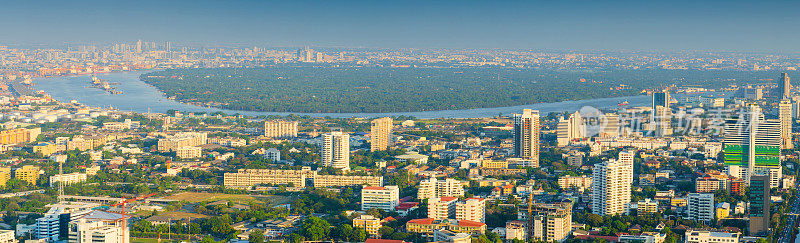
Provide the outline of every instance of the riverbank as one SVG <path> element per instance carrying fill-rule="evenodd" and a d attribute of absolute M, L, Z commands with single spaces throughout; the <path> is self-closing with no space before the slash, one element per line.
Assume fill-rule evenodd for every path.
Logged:
<path fill-rule="evenodd" d="M 616 109 L 618 103 L 628 101 L 630 107 L 652 105 L 652 99 L 648 96 L 632 96 L 556 102 L 504 107 L 454 110 L 411 112 L 375 113 L 306 113 L 284 112 L 261 112 L 241 111 L 195 106 L 181 103 L 167 98 L 164 93 L 139 79 L 140 75 L 152 71 L 133 71 L 129 72 L 111 73 L 96 75 L 101 78 L 120 83 L 118 87 L 125 93 L 116 95 L 109 94 L 98 89 L 84 88 L 91 79 L 90 75 L 46 78 L 36 80 L 34 88 L 38 90 L 43 90 L 57 100 L 64 102 L 75 100 L 84 105 L 99 107 L 111 107 L 123 110 L 143 113 L 150 112 L 164 113 L 169 110 L 176 110 L 190 112 L 223 112 L 227 114 L 240 114 L 252 116 L 264 116 L 275 115 L 284 116 L 292 114 L 303 116 L 320 117 L 374 117 L 397 116 L 412 116 L 420 118 L 473 118 L 490 117 L 519 113 L 524 109 L 537 109 L 543 114 L 554 112 L 573 112 L 585 106 L 595 107 L 601 109 Z M 674 95 L 678 99 L 685 95 Z"/>

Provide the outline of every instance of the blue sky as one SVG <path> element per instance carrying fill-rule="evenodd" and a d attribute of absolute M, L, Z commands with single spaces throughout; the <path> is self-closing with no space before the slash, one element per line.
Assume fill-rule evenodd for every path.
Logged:
<path fill-rule="evenodd" d="M 300 46 L 406 48 L 482 48 L 572 50 L 642 50 L 667 51 L 684 50 L 800 52 L 800 1 L 579 1 L 575 0 L 523 1 L 438 1 L 327 1 L 305 0 L 288 1 L 156 0 L 122 1 L 79 0 L 71 1 L 39 0 L 5 0 L 0 5 L 0 45 L 104 43 L 139 39 L 191 44 L 232 44 L 268 46 Z"/>

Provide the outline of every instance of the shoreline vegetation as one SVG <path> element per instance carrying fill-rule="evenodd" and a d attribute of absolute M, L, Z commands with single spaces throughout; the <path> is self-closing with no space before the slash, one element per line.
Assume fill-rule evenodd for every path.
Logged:
<path fill-rule="evenodd" d="M 667 83 L 715 88 L 721 88 L 733 84 L 776 78 L 779 72 L 714 70 L 608 70 L 574 71 L 495 67 L 407 68 L 382 67 L 300 66 L 277 66 L 252 68 L 206 68 L 161 70 L 142 74 L 139 79 L 157 89 L 171 99 L 188 105 L 243 111 L 317 113 L 364 113 L 415 112 L 502 107 L 565 101 L 639 95 L 642 90 L 660 87 Z"/>

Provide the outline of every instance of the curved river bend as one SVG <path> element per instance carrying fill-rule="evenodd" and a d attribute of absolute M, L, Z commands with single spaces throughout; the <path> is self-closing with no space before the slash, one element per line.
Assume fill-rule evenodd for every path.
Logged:
<path fill-rule="evenodd" d="M 156 112 L 163 113 L 170 109 L 192 112 L 214 112 L 221 111 L 228 114 L 236 113 L 253 116 L 264 115 L 287 115 L 291 114 L 304 115 L 315 117 L 376 117 L 405 115 L 420 118 L 475 118 L 496 116 L 500 114 L 507 115 L 514 113 L 519 113 L 524 109 L 537 109 L 543 114 L 554 112 L 575 111 L 585 106 L 591 106 L 602 109 L 609 109 L 618 108 L 617 104 L 626 100 L 629 102 L 629 106 L 648 106 L 653 102 L 650 96 L 637 96 L 606 98 L 548 103 L 541 103 L 517 106 L 460 110 L 427 111 L 421 112 L 371 113 L 308 113 L 240 111 L 212 108 L 194 106 L 167 99 L 163 94 L 154 87 L 139 80 L 139 75 L 152 71 L 133 71 L 101 74 L 94 75 L 110 82 L 118 82 L 117 89 L 125 93 L 116 95 L 112 95 L 99 89 L 89 87 L 91 79 L 89 75 L 45 78 L 36 81 L 35 90 L 43 90 L 59 101 L 68 102 L 73 99 L 84 105 L 99 107 L 114 107 L 121 110 L 140 112 Z M 683 95 L 674 95 L 679 99 Z"/>

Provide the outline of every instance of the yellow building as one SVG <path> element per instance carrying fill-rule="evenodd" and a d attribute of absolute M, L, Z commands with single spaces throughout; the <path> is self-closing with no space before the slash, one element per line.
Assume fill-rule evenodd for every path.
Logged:
<path fill-rule="evenodd" d="M 40 153 L 44 156 L 49 156 L 57 152 L 58 150 L 58 146 L 52 143 L 44 142 L 43 142 L 33 146 L 33 152 L 36 153 Z"/>
<path fill-rule="evenodd" d="M 483 160 L 481 161 L 482 165 L 482 168 L 495 169 L 503 169 L 508 168 L 508 161 L 504 160 Z"/>
<path fill-rule="evenodd" d="M 353 219 L 353 227 L 355 228 L 356 227 L 364 229 L 371 236 L 378 236 L 378 231 L 381 226 L 381 220 L 371 215 L 361 215 L 357 218 Z"/>
<path fill-rule="evenodd" d="M 8 130 L 4 131 L 0 131 L 0 144 L 15 144 L 19 143 L 28 142 L 31 140 L 31 134 L 29 130 L 24 128 L 20 128 L 16 129 Z"/>
<path fill-rule="evenodd" d="M 413 219 L 407 222 L 406 227 L 406 231 L 416 233 L 431 234 L 435 231 L 444 227 L 441 225 L 432 218 L 423 218 L 421 219 Z"/>
<path fill-rule="evenodd" d="M 726 208 L 716 208 L 716 218 L 718 219 L 722 219 L 728 217 L 730 214 L 730 210 Z"/>
<path fill-rule="evenodd" d="M 0 167 L 0 188 L 2 188 L 4 189 L 8 181 L 11 177 L 11 168 L 7 167 Z"/>
<path fill-rule="evenodd" d="M 420 219 L 415 219 L 411 220 L 406 223 L 406 231 L 430 235 L 440 229 L 445 229 L 457 233 L 478 233 L 485 232 L 487 226 L 485 223 L 467 220 L 460 220 L 450 219 L 436 220 L 432 218 L 424 218 Z"/>
<path fill-rule="evenodd" d="M 384 117 L 371 121 L 370 139 L 371 147 L 371 152 L 387 150 L 391 145 L 391 136 L 393 125 L 393 121 L 391 117 Z"/>
<path fill-rule="evenodd" d="M 15 172 L 15 178 L 25 181 L 32 185 L 36 185 L 39 175 L 39 167 L 30 165 L 26 165 L 21 168 L 16 169 Z"/>

